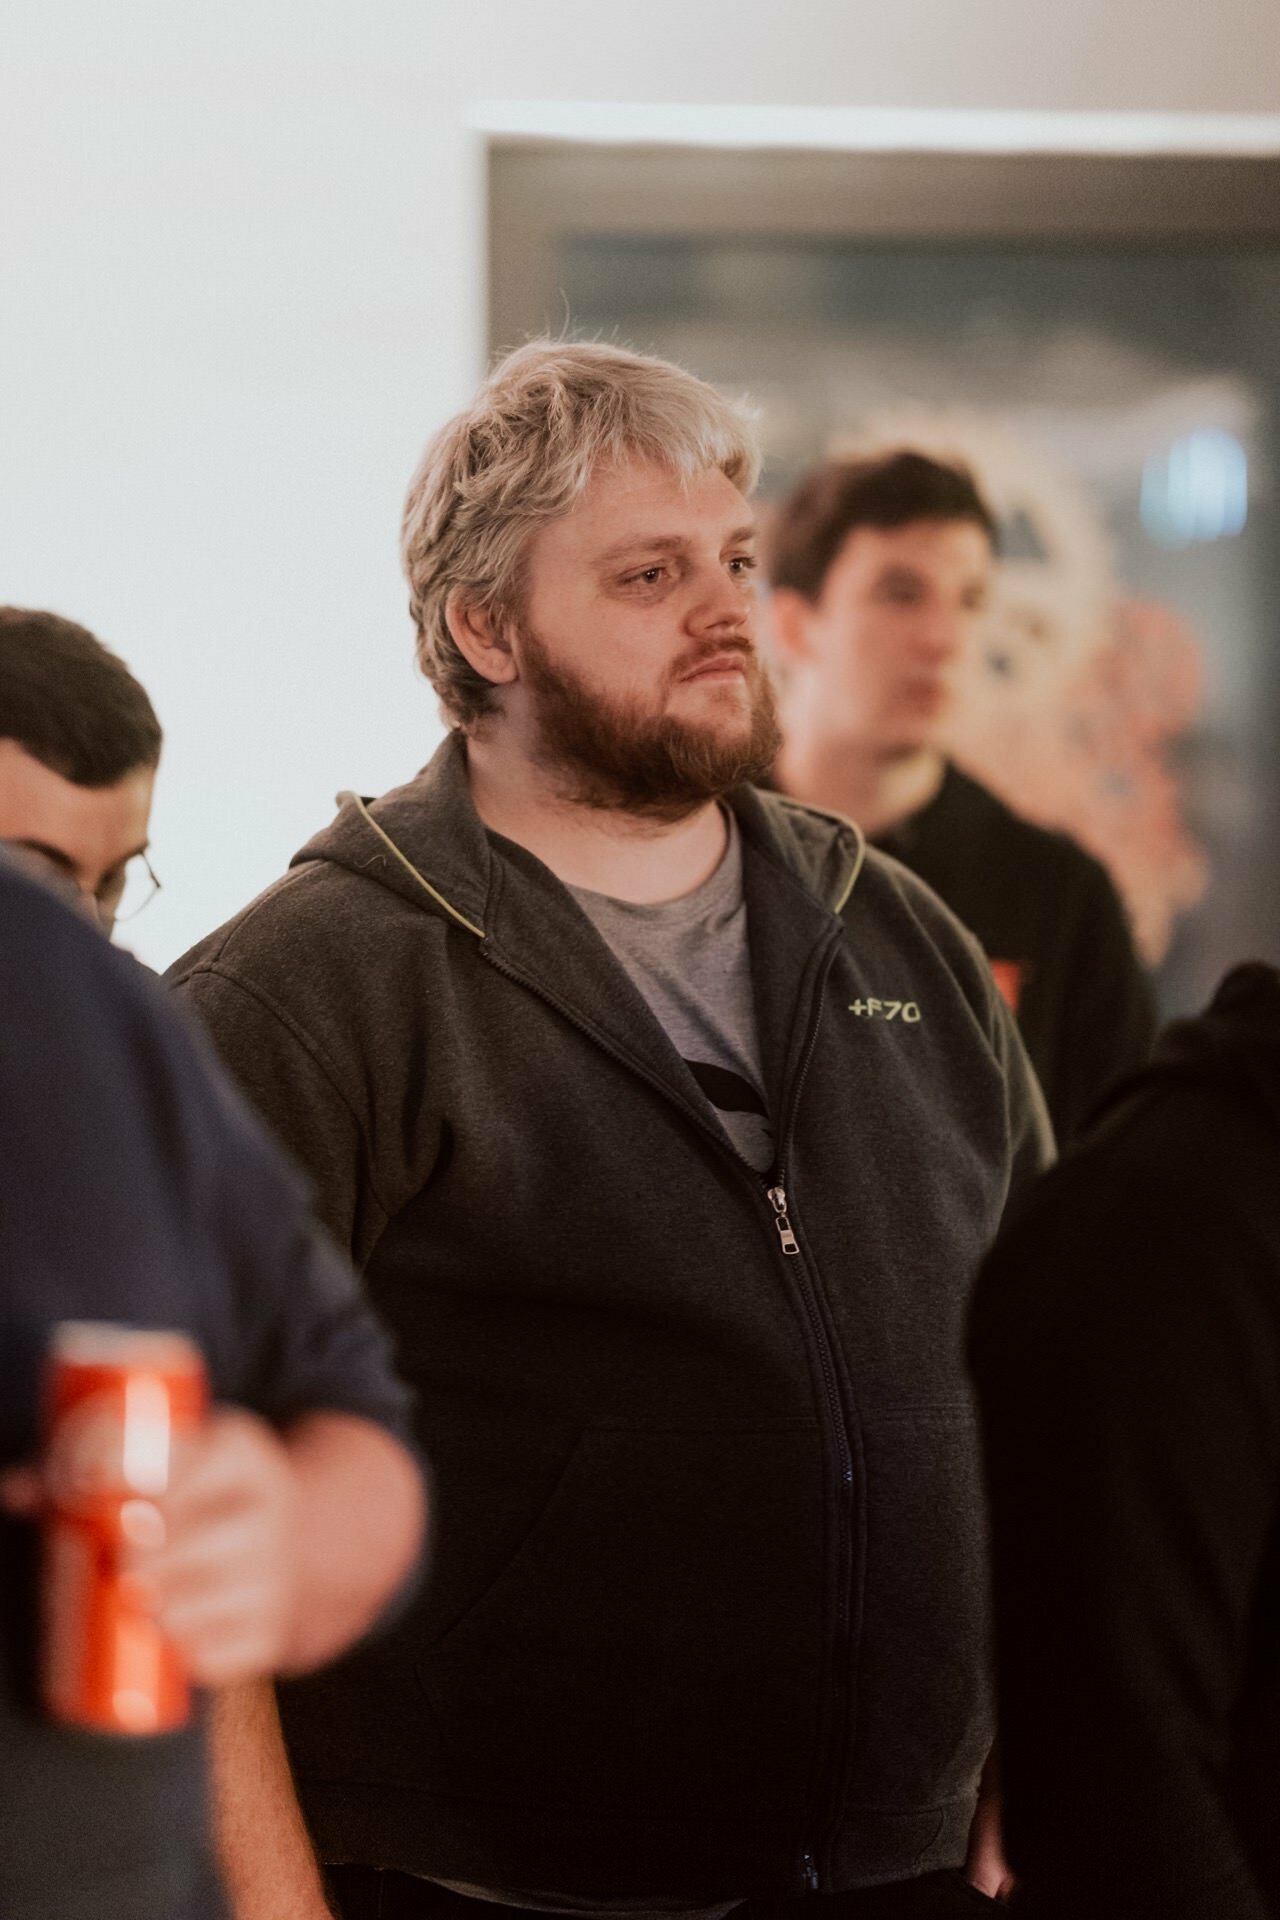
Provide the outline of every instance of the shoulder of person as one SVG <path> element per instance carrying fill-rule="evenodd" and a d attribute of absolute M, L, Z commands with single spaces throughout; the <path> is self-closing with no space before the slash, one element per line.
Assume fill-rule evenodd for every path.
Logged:
<path fill-rule="evenodd" d="M 360 1021 L 360 1011 L 372 1002 L 383 1009 L 399 995 L 420 993 L 423 950 L 444 934 L 446 924 L 431 907 L 386 886 L 379 877 L 326 858 L 298 858 L 285 874 L 169 966 L 165 982 L 198 1005 L 206 1003 L 216 984 L 233 989 L 308 1030 L 326 1029 L 335 1021 Z"/>
<path fill-rule="evenodd" d="M 1115 894 L 1114 884 L 1105 865 L 1067 830 L 1044 825 L 1023 815 L 970 774 L 952 766 L 942 804 L 969 821 L 973 830 L 995 836 L 1008 856 L 1054 879 L 1055 884 L 1069 883 L 1080 889 Z"/>
<path fill-rule="evenodd" d="M 129 952 L 113 946 L 92 923 L 37 882 L 6 868 L 0 871 L 0 917 L 5 931 L 0 946 L 0 989 L 12 1038 L 43 1045 L 41 1036 L 58 1035 L 59 1051 L 68 1050 L 71 1033 L 83 1030 L 104 1044 L 111 1029 L 136 1044 L 144 1038 L 167 1047 L 190 1044 L 189 1026 L 173 1008 L 157 977 Z"/>
<path fill-rule="evenodd" d="M 297 1176 L 280 1158 L 218 1064 L 198 1023 L 164 991 L 161 981 L 129 954 L 110 946 L 100 932 L 38 888 L 11 901 L 7 881 L 0 879 L 6 933 L 24 929 L 36 945 L 24 953 L 10 937 L 0 943 L 0 983 L 15 990 L 5 1003 L 20 1017 L 13 1024 L 38 1064 L 47 1102 L 56 1096 L 124 1116 L 163 1145 L 164 1164 L 192 1193 L 206 1191 L 211 1168 L 236 1156 L 262 1163 L 279 1194 L 300 1192 Z M 16 1074 L 23 1071 L 23 1056 L 6 1047 Z"/>
<path fill-rule="evenodd" d="M 977 975 L 985 982 L 990 976 L 989 964 L 977 938 L 931 885 L 896 857 L 880 847 L 868 846 L 862 868 L 844 916 L 848 922 L 856 915 L 864 938 L 867 922 L 886 919 L 910 925 L 917 937 L 930 945 L 949 968 L 958 970 L 968 979 Z"/>
<path fill-rule="evenodd" d="M 361 931 L 384 920 L 394 905 L 404 905 L 350 870 L 322 858 L 296 862 L 285 873 L 171 964 L 163 976 L 173 987 L 206 968 L 251 976 L 280 967 L 296 978 L 300 968 L 305 973 L 308 953 L 323 955 L 326 965 L 345 950 L 356 952 L 366 943 Z"/>
<path fill-rule="evenodd" d="M 423 938 L 458 921 L 469 924 L 414 866 L 426 848 L 438 854 L 451 843 L 429 803 L 423 774 L 375 801 L 340 793 L 337 814 L 292 859 L 288 871 L 171 965 L 165 976 L 171 985 L 182 986 L 210 970 L 245 984 L 288 986 L 301 997 L 319 983 L 330 992 L 347 974 L 363 979 L 374 964 L 384 981 L 393 970 L 396 939 L 403 935 L 416 960 L 421 955 Z M 482 880 L 468 872 L 465 876 L 474 890 Z"/>
<path fill-rule="evenodd" d="M 992 1265 L 1017 1267 L 1027 1259 L 1043 1261 L 1038 1284 L 1046 1284 L 1050 1270 L 1057 1271 L 1077 1307 L 1107 1302 L 1123 1267 L 1125 1289 L 1170 1313 L 1185 1283 L 1189 1298 L 1199 1294 L 1198 1261 L 1213 1267 L 1215 1288 L 1252 1289 L 1261 1270 L 1280 1321 L 1280 1209 L 1272 1176 L 1277 1140 L 1275 1122 L 1225 1083 L 1170 1080 L 1163 1084 L 1136 1082 L 1133 1096 L 1123 1096 L 1092 1130 L 1074 1144 L 1014 1210 L 995 1250 Z"/>

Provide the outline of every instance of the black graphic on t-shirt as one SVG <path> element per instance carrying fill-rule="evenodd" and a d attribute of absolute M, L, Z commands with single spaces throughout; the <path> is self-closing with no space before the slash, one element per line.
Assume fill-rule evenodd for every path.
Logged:
<path fill-rule="evenodd" d="M 686 1065 L 711 1103 L 720 1112 L 749 1113 L 768 1119 L 767 1109 L 759 1092 L 747 1079 L 735 1072 L 716 1064 L 686 1059 Z"/>

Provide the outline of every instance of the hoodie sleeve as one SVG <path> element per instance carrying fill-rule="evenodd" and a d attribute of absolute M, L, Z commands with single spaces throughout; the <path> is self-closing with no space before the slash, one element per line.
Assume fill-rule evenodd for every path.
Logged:
<path fill-rule="evenodd" d="M 216 962 L 199 965 L 181 977 L 177 987 L 204 1026 L 224 1064 L 279 1143 L 306 1172 L 313 1190 L 316 1212 L 337 1241 L 360 1265 L 369 1255 L 389 1216 L 379 1197 L 368 1165 L 367 1135 L 354 1088 L 345 1086 L 339 1067 L 293 1015 L 263 987 L 221 969 Z"/>

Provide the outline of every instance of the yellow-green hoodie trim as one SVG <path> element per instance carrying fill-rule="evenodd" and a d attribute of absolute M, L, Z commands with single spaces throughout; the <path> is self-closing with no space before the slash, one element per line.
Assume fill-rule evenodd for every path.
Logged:
<path fill-rule="evenodd" d="M 433 900 L 455 921 L 482 941 L 486 936 L 483 928 L 476 925 L 455 908 L 449 902 L 420 872 L 372 816 L 364 801 L 355 792 L 345 791 L 338 795 L 339 802 L 350 801 L 364 821 L 392 854 Z"/>

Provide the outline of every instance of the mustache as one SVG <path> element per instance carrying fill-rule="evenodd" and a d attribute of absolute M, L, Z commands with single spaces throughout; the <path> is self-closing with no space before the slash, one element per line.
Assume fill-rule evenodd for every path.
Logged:
<path fill-rule="evenodd" d="M 695 671 L 704 664 L 712 660 L 735 654 L 740 655 L 746 665 L 754 665 L 759 658 L 754 641 L 740 635 L 714 642 L 704 643 L 678 657 L 670 669 L 670 679 L 672 683 Z"/>

